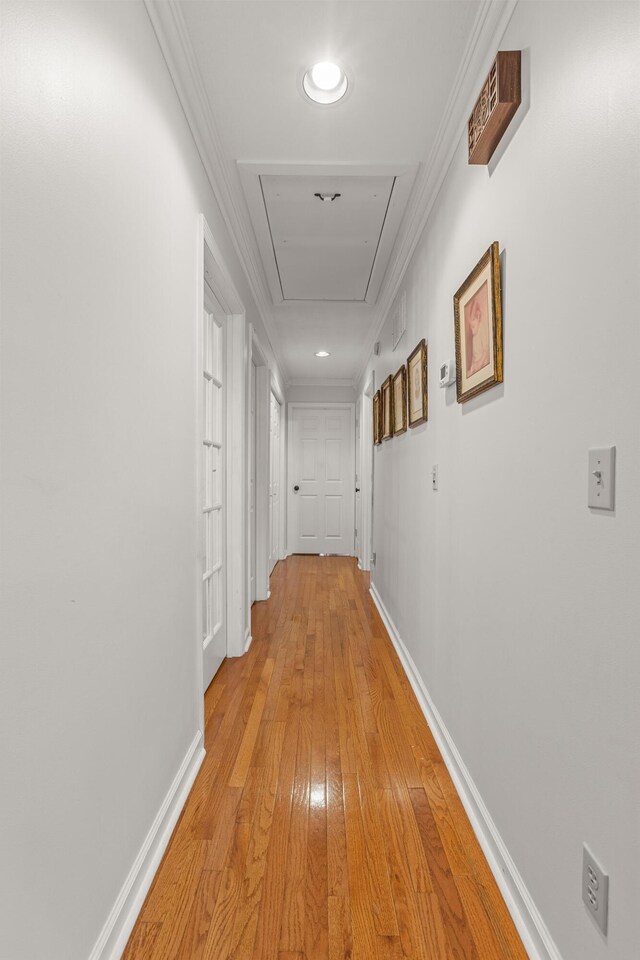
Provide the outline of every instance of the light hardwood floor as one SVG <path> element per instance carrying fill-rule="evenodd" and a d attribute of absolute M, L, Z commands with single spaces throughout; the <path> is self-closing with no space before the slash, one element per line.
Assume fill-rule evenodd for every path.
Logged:
<path fill-rule="evenodd" d="M 206 757 L 125 952 L 126 960 L 426 960 L 526 960 L 526 955 L 437 748 L 368 592 L 368 576 L 359 572 L 352 558 L 295 557 L 277 565 L 271 580 L 271 600 L 253 606 L 253 644 L 244 658 L 226 661 L 206 693 Z"/>

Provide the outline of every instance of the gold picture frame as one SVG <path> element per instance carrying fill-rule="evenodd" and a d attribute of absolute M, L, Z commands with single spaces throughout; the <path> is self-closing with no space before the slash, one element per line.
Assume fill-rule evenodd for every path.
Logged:
<path fill-rule="evenodd" d="M 407 429 L 407 372 L 405 364 L 393 375 L 393 435 L 396 436 L 405 433 Z"/>
<path fill-rule="evenodd" d="M 387 440 L 393 438 L 393 425 L 394 421 L 393 414 L 393 379 L 390 374 L 381 386 L 382 427 L 382 440 Z"/>
<path fill-rule="evenodd" d="M 427 358 L 428 350 L 426 340 L 422 339 L 408 358 L 406 366 L 407 371 L 408 409 L 408 425 L 411 429 L 428 420 Z"/>
<path fill-rule="evenodd" d="M 373 400 L 373 441 L 374 445 L 380 445 L 382 442 L 382 424 L 381 393 L 379 389 L 374 395 Z"/>
<path fill-rule="evenodd" d="M 454 296 L 454 326 L 455 334 L 457 402 L 463 403 L 503 381 L 502 319 L 499 245 L 496 240 L 486 251 Z"/>

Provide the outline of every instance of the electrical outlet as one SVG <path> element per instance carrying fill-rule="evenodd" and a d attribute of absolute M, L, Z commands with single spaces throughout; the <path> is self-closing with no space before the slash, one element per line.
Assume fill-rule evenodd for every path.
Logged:
<path fill-rule="evenodd" d="M 585 843 L 583 849 L 582 897 L 585 904 L 594 917 L 603 934 L 607 934 L 608 904 L 608 896 L 609 878 L 592 854 Z"/>

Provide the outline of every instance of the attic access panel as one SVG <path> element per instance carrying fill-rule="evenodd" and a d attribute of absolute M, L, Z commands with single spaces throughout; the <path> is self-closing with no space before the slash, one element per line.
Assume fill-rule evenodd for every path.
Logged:
<path fill-rule="evenodd" d="M 392 176 L 325 176 L 262 175 L 259 179 L 283 301 L 365 301 L 396 178 Z M 339 194 L 334 200 L 322 200 L 316 194 L 333 196 Z"/>

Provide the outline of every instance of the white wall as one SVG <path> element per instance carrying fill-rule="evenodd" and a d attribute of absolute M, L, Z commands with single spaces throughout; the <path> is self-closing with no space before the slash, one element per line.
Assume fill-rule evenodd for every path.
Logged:
<path fill-rule="evenodd" d="M 640 355 L 637 284 L 640 255 L 640 6 L 612 3 L 519 3 L 500 49 L 524 49 L 531 104 L 507 150 L 491 170 L 466 165 L 464 134 L 405 280 L 409 324 L 398 351 L 391 353 L 391 328 L 383 330 L 383 354 L 375 361 L 376 383 L 394 371 L 423 335 L 429 342 L 429 422 L 375 449 L 375 583 L 564 960 L 629 960 L 638 954 L 640 885 L 640 696 L 640 590 L 640 435 L 635 387 Z M 460 407 L 454 389 L 438 389 L 437 363 L 454 355 L 452 295 L 488 246 L 497 239 L 503 252 L 505 384 Z M 605 943 L 580 901 L 582 841 L 587 841 L 611 875 L 610 933 Z M 618 445 L 617 509 L 614 515 L 590 512 L 586 504 L 588 447 Z M 431 492 L 429 468 L 438 463 L 440 490 Z"/>
<path fill-rule="evenodd" d="M 268 343 L 214 201 L 145 9 L 141 3 L 3 3 L 2 13 L 2 584 L 3 665 L 0 674 L 3 788 L 0 794 L 0 955 L 8 960 L 86 960 L 197 731 L 201 692 L 196 685 L 196 524 L 195 451 L 198 216 L 204 211 L 251 320 Z"/>

